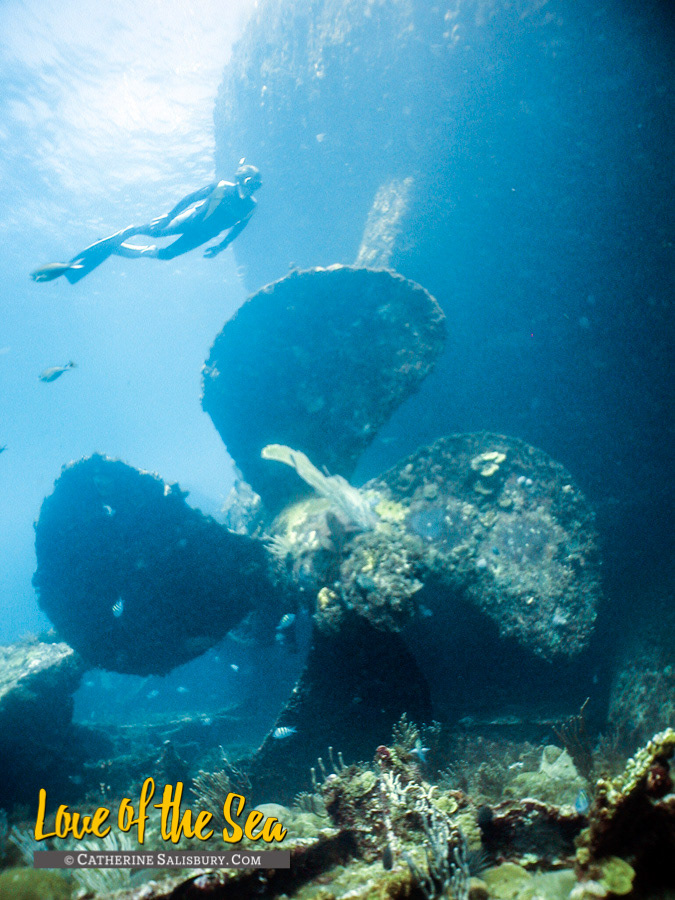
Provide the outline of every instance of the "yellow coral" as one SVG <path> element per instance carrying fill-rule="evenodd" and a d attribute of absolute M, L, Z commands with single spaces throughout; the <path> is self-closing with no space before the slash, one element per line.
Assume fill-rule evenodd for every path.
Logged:
<path fill-rule="evenodd" d="M 392 522 L 403 522 L 407 514 L 406 508 L 400 503 L 391 500 L 383 499 L 375 506 L 375 511 L 381 520 Z"/>
<path fill-rule="evenodd" d="M 632 890 L 633 881 L 635 877 L 635 871 L 629 863 L 619 857 L 611 856 L 602 860 L 597 863 L 601 870 L 602 874 L 598 881 L 610 893 L 616 895 L 624 895 L 629 894 Z"/>
<path fill-rule="evenodd" d="M 499 469 L 506 458 L 506 454 L 498 451 L 487 451 L 473 458 L 470 464 L 472 469 L 479 472 L 480 476 L 486 478 L 493 476 Z"/>
<path fill-rule="evenodd" d="M 597 790 L 604 795 L 608 804 L 613 807 L 625 796 L 630 794 L 636 789 L 648 772 L 655 759 L 662 758 L 669 758 L 675 750 L 675 730 L 669 728 L 657 734 L 627 762 L 625 770 L 623 774 L 613 779 L 600 779 L 597 784 Z"/>
<path fill-rule="evenodd" d="M 334 591 L 324 586 L 318 591 L 317 599 L 318 609 L 322 611 L 335 604 L 338 598 Z"/>

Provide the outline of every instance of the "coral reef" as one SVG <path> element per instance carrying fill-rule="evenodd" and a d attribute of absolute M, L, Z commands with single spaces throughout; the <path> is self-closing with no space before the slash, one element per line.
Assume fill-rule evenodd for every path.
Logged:
<path fill-rule="evenodd" d="M 667 764 L 675 746 L 675 732 L 660 733 L 628 763 L 622 777 L 599 780 L 589 822 L 568 803 L 580 779 L 565 750 L 522 746 L 520 755 L 534 781 L 524 782 L 522 767 L 505 763 L 493 796 L 503 798 L 486 804 L 477 778 L 478 793 L 461 791 L 453 774 L 442 774 L 437 784 L 425 776 L 430 767 L 425 754 L 448 752 L 447 739 L 439 725 L 417 727 L 405 713 L 393 725 L 391 742 L 377 746 L 371 763 L 345 763 L 344 754 L 331 749 L 311 767 L 312 792 L 302 792 L 292 807 L 256 803 L 256 808 L 279 819 L 288 830 L 282 846 L 291 852 L 290 870 L 225 870 L 172 873 L 155 871 L 141 883 L 126 871 L 116 880 L 96 871 L 87 873 L 82 883 L 102 900 L 112 895 L 121 900 L 198 900 L 203 896 L 231 900 L 251 896 L 320 900 L 490 900 L 588 900 L 592 897 L 624 895 L 637 887 L 646 896 L 672 882 L 672 795 Z M 230 790 L 258 794 L 260 785 L 247 780 L 255 769 L 231 764 L 221 752 L 220 769 L 195 777 L 195 792 L 201 805 L 211 808 Z M 519 756 L 515 747 L 504 746 L 504 762 Z M 529 788 L 542 797 L 548 791 L 553 800 L 522 796 Z M 480 754 L 466 758 L 466 768 L 479 766 Z M 30 880 L 29 870 L 12 870 L 20 878 Z M 55 893 L 55 900 L 70 894 Z M 238 847 L 251 846 L 245 839 Z"/>
<path fill-rule="evenodd" d="M 241 794 L 247 794 L 251 786 L 250 780 L 245 771 L 230 762 L 221 747 L 221 758 L 220 767 L 213 771 L 198 771 L 192 780 L 192 792 L 196 797 L 199 809 L 204 809 L 212 813 L 215 828 L 222 832 L 227 825 L 223 812 L 223 798 L 232 791 Z"/>
<path fill-rule="evenodd" d="M 295 809 L 273 808 L 289 830 L 283 846 L 291 851 L 291 870 L 256 873 L 257 895 L 272 898 L 287 896 L 310 900 L 433 900 L 495 897 L 504 900 L 532 900 L 536 897 L 565 900 L 577 881 L 570 866 L 574 850 L 573 841 L 583 824 L 582 816 L 536 800 L 508 800 L 494 807 L 489 841 L 478 824 L 486 817 L 463 791 L 431 784 L 421 774 L 419 755 L 415 754 L 425 729 L 419 729 L 405 716 L 394 726 L 391 744 L 378 746 L 372 763 L 346 765 L 342 756 L 329 750 L 327 761 L 319 760 L 313 768 L 313 794 L 304 793 Z M 153 898 L 217 896 L 225 899 L 249 896 L 252 873 L 219 872 L 181 879 L 166 879 L 145 894 L 133 893 L 129 898 Z M 500 861 L 496 867 L 485 869 L 489 860 Z"/>
<path fill-rule="evenodd" d="M 573 806 L 580 792 L 586 788 L 588 782 L 577 771 L 571 758 L 566 751 L 552 745 L 542 748 L 539 769 L 534 772 L 520 772 L 514 777 L 509 786 L 509 795 L 513 797 L 533 797 L 560 806 Z"/>
<path fill-rule="evenodd" d="M 578 839 L 577 860 L 578 872 L 583 879 L 604 884 L 608 892 L 621 893 L 611 886 L 617 878 L 630 889 L 634 878 L 625 868 L 629 863 L 634 871 L 636 887 L 652 889 L 674 884 L 675 880 L 675 797 L 671 772 L 671 761 L 675 748 L 675 731 L 670 728 L 656 735 L 627 762 L 624 772 L 615 778 L 601 778 L 595 783 L 593 803 L 589 812 L 589 824 Z"/>

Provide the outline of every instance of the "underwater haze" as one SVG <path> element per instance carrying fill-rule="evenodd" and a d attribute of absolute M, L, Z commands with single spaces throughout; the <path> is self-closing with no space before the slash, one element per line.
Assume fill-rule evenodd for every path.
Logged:
<path fill-rule="evenodd" d="M 26 881 L 26 896 L 155 898 L 214 896 L 309 900 L 532 900 L 675 897 L 675 418 L 675 260 L 675 5 L 657 0 L 159 0 L 1 1 L 0 28 L 0 900 Z M 46 789 L 48 818 L 62 803 L 86 813 L 136 798 L 146 781 L 185 788 L 183 804 L 212 813 L 215 835 L 207 847 L 184 835 L 179 849 L 260 849 L 223 833 L 223 798 L 237 794 L 286 825 L 289 867 L 57 871 L 50 892 L 31 862 L 37 793 Z M 106 849 L 134 850 L 136 835 L 113 833 Z M 150 820 L 147 847 L 160 848 L 167 837 Z M 40 846 L 74 851 L 68 835 Z"/>
<path fill-rule="evenodd" d="M 98 450 L 178 482 L 215 513 L 232 485 L 232 470 L 225 448 L 198 404 L 200 369 L 214 334 L 242 301 L 244 292 L 230 251 L 211 262 L 196 253 L 168 263 L 114 259 L 75 288 L 63 280 L 45 286 L 31 282 L 27 274 L 48 260 L 67 260 L 85 245 L 132 222 L 147 221 L 214 177 L 213 102 L 230 49 L 252 7 L 252 2 L 167 2 L 98 4 L 90 0 L 76 0 L 52 8 L 42 3 L 9 0 L 0 6 L 0 106 L 2 111 L 0 131 L 0 268 L 3 282 L 0 327 L 0 446 L 8 446 L 2 456 L 0 518 L 0 640 L 7 642 L 48 626 L 35 601 L 30 578 L 35 567 L 33 523 L 63 464 Z M 51 384 L 37 380 L 42 370 L 73 360 L 78 367 Z"/>

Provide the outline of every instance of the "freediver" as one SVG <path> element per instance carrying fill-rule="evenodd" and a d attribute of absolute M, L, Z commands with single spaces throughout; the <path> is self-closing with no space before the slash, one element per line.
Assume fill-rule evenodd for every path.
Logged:
<path fill-rule="evenodd" d="M 256 208 L 254 193 L 262 184 L 259 170 L 242 159 L 234 175 L 234 182 L 218 181 L 187 195 L 169 212 L 142 226 L 130 226 L 91 245 L 66 263 L 51 263 L 32 271 L 31 278 L 37 282 L 50 281 L 62 275 L 72 284 L 78 281 L 113 254 L 131 258 L 145 257 L 168 260 L 192 250 L 227 230 L 225 237 L 218 243 L 205 249 L 204 256 L 211 258 L 223 251 L 243 230 Z M 135 235 L 147 235 L 154 238 L 180 235 L 167 246 L 159 248 L 155 245 L 137 245 L 128 243 L 127 239 Z"/>

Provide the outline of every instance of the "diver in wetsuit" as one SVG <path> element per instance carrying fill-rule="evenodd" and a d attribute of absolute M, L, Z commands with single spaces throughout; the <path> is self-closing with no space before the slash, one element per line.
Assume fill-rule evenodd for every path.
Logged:
<path fill-rule="evenodd" d="M 62 275 L 71 283 L 77 282 L 113 254 L 131 258 L 145 257 L 161 259 L 172 259 L 197 247 L 226 231 L 226 235 L 219 243 L 207 248 L 203 255 L 210 258 L 223 251 L 242 231 L 256 208 L 256 201 L 253 195 L 262 183 L 259 171 L 255 166 L 244 164 L 243 159 L 235 173 L 234 183 L 223 181 L 215 182 L 186 196 L 168 213 L 143 226 L 130 226 L 89 246 L 67 263 L 51 263 L 32 272 L 30 277 L 37 282 L 49 281 Z M 136 235 L 146 235 L 156 238 L 178 235 L 177 239 L 165 247 L 129 244 L 127 239 Z"/>

